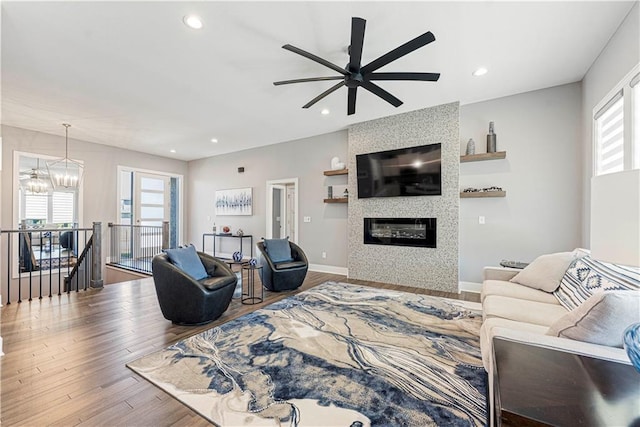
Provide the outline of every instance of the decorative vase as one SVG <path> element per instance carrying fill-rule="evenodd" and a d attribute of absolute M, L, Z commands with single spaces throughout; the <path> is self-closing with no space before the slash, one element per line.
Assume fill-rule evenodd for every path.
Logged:
<path fill-rule="evenodd" d="M 243 255 L 240 251 L 237 251 L 233 253 L 232 257 L 235 262 L 241 262 Z"/>
<path fill-rule="evenodd" d="M 640 322 L 631 325 L 626 329 L 623 335 L 623 344 L 629 358 L 631 362 L 637 371 L 640 372 Z"/>
<path fill-rule="evenodd" d="M 489 125 L 489 133 L 487 136 L 487 153 L 495 153 L 496 151 L 496 142 L 497 137 L 494 131 L 494 122 L 490 122 Z"/>
<path fill-rule="evenodd" d="M 470 138 L 467 144 L 466 149 L 466 155 L 471 155 L 475 154 L 475 143 L 473 139 L 474 138 Z"/>
<path fill-rule="evenodd" d="M 257 259 L 255 258 L 251 258 L 249 261 L 249 265 L 253 267 L 255 267 L 257 264 Z"/>
<path fill-rule="evenodd" d="M 340 159 L 337 157 L 333 157 L 331 160 L 331 169 L 334 170 L 340 170 L 345 169 L 345 164 L 344 162 L 340 162 Z"/>
<path fill-rule="evenodd" d="M 238 229 L 236 233 L 237 236 L 241 237 L 245 234 L 244 233 L 242 229 Z"/>
<path fill-rule="evenodd" d="M 329 199 L 333 198 L 333 190 L 332 186 L 328 186 L 328 197 Z"/>

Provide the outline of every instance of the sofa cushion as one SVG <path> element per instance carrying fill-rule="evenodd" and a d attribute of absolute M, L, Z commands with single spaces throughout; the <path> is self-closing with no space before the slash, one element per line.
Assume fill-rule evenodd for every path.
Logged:
<path fill-rule="evenodd" d="M 568 269 L 561 281 L 560 287 L 553 294 L 563 306 L 569 310 L 573 310 L 586 301 L 590 296 L 599 291 L 606 290 L 640 290 L 640 269 L 601 262 L 587 256 L 574 261 Z"/>
<path fill-rule="evenodd" d="M 291 253 L 291 249 L 287 238 L 283 239 L 265 239 L 264 242 L 265 249 L 269 257 L 273 263 L 286 262 L 293 260 Z"/>
<path fill-rule="evenodd" d="M 222 276 L 208 277 L 198 281 L 203 285 L 203 286 L 209 290 L 214 290 L 225 286 L 235 282 L 237 279 L 235 275 L 233 276 Z"/>
<path fill-rule="evenodd" d="M 542 255 L 537 258 L 509 281 L 547 292 L 553 292 L 560 286 L 560 282 L 569 266 L 577 256 L 576 252 L 561 252 Z"/>
<path fill-rule="evenodd" d="M 603 291 L 593 295 L 577 308 L 571 311 L 553 323 L 548 330 L 547 335 L 556 336 L 603 345 L 617 347 L 622 347 L 623 331 L 633 323 L 640 322 L 640 291 Z"/>
<path fill-rule="evenodd" d="M 174 265 L 196 280 L 199 280 L 207 277 L 208 275 L 196 251 L 195 247 L 192 244 L 186 247 L 171 249 L 165 249 L 164 251 L 173 265 Z"/>
<path fill-rule="evenodd" d="M 499 295 L 531 301 L 535 301 L 550 304 L 559 304 L 557 300 L 553 294 L 514 283 L 500 280 L 485 280 L 482 285 L 481 300 L 482 302 L 488 295 Z"/>
<path fill-rule="evenodd" d="M 292 261 L 290 262 L 282 262 L 274 264 L 275 269 L 278 270 L 284 270 L 303 267 L 306 267 L 307 265 L 305 262 L 301 261 Z"/>
<path fill-rule="evenodd" d="M 531 301 L 496 295 L 491 295 L 486 297 L 483 303 L 483 319 L 486 320 L 490 318 L 499 318 L 540 325 L 548 327 L 556 320 L 566 314 L 567 310 L 559 304 L 549 304 L 541 302 Z"/>

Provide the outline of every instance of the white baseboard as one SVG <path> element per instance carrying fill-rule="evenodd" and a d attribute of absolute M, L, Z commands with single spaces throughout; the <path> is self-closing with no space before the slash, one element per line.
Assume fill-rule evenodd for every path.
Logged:
<path fill-rule="evenodd" d="M 482 285 L 481 283 L 473 282 L 465 282 L 461 281 L 460 283 L 459 281 L 459 287 L 458 292 L 465 292 L 480 293 L 481 291 Z"/>
<path fill-rule="evenodd" d="M 309 264 L 309 270 L 311 271 L 325 273 L 338 274 L 348 276 L 348 268 L 344 267 L 340 267 L 327 265 L 317 264 Z"/>

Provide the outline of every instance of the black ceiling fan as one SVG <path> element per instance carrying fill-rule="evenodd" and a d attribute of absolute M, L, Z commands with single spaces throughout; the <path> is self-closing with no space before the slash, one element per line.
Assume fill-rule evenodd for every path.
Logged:
<path fill-rule="evenodd" d="M 349 48 L 349 63 L 343 68 L 324 59 L 289 44 L 281 46 L 285 49 L 298 54 L 325 66 L 339 73 L 339 76 L 307 78 L 274 82 L 274 85 L 330 80 L 342 80 L 307 103 L 301 108 L 308 108 L 344 85 L 348 87 L 348 115 L 355 114 L 357 88 L 361 87 L 378 96 L 398 108 L 403 102 L 373 82 L 383 80 L 410 81 L 438 81 L 440 73 L 392 72 L 383 72 L 379 73 L 375 71 L 395 60 L 434 41 L 436 37 L 429 31 L 379 57 L 365 66 L 361 66 L 361 61 L 364 39 L 366 20 L 354 16 L 352 20 L 351 41 Z"/>

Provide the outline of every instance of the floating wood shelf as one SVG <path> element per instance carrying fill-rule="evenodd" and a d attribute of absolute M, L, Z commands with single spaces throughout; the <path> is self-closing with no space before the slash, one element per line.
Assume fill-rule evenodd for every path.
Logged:
<path fill-rule="evenodd" d="M 488 153 L 484 153 L 469 155 L 464 155 L 460 156 L 460 163 L 470 162 L 481 161 L 489 160 L 502 159 L 506 158 L 506 151 L 499 151 L 501 152 Z"/>
<path fill-rule="evenodd" d="M 324 175 L 327 176 L 343 175 L 347 175 L 348 173 L 348 169 L 342 169 L 340 170 L 330 170 L 324 171 Z"/>
<path fill-rule="evenodd" d="M 327 203 L 348 203 L 348 198 L 344 197 L 345 198 L 338 198 L 324 199 L 324 202 Z"/>
<path fill-rule="evenodd" d="M 487 191 L 483 192 L 461 192 L 460 194 L 460 198 L 477 198 L 500 197 L 506 197 L 506 191 Z"/>

